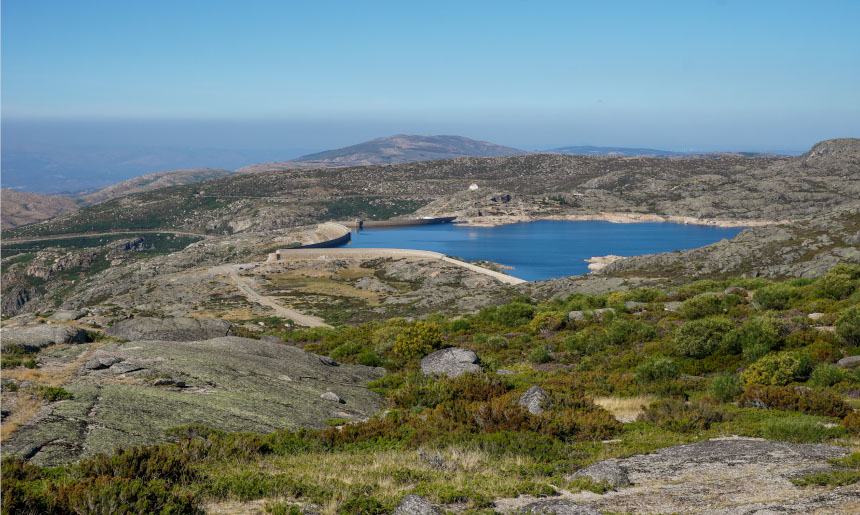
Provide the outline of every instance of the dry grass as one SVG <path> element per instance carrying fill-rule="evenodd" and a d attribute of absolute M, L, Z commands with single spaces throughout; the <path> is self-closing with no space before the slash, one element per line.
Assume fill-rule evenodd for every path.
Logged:
<path fill-rule="evenodd" d="M 656 397 L 648 395 L 642 395 L 635 397 L 598 397 L 594 399 L 594 403 L 602 407 L 611 413 L 619 422 L 630 422 L 635 421 L 636 417 L 642 412 L 642 407 L 647 406 L 656 400 Z"/>
<path fill-rule="evenodd" d="M 6 419 L 0 427 L 0 441 L 5 441 L 13 435 L 18 430 L 21 425 L 26 423 L 36 415 L 42 405 L 41 401 L 35 398 L 25 394 L 19 394 L 15 403 L 15 409 Z"/>

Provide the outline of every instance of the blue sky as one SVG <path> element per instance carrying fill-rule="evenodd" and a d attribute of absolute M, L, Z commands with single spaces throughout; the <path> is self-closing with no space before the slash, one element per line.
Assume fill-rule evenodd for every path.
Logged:
<path fill-rule="evenodd" d="M 20 144 L 13 122 L 43 123 L 88 119 L 124 127 L 144 118 L 152 127 L 177 121 L 210 121 L 227 126 L 234 120 L 281 124 L 285 131 L 284 148 L 325 149 L 397 132 L 452 133 L 528 148 L 576 144 L 647 146 L 675 149 L 804 149 L 816 141 L 836 136 L 860 136 L 860 1 L 753 1 L 435 2 L 137 1 L 89 1 L 5 0 L 2 5 L 2 103 L 5 139 Z M 159 145 L 159 129 L 142 137 Z M 231 139 L 229 131 L 213 136 L 213 142 Z M 65 136 L 71 141 L 85 133 L 73 130 Z"/>

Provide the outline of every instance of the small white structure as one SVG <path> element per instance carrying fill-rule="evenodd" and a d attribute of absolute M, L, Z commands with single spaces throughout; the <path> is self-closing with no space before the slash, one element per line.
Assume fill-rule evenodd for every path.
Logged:
<path fill-rule="evenodd" d="M 470 183 L 469 190 L 471 191 L 475 191 L 479 189 L 478 185 L 476 183 L 472 183 L 471 185 Z"/>

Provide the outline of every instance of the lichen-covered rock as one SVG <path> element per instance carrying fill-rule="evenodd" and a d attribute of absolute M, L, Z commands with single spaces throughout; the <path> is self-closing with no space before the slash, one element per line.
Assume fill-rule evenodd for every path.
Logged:
<path fill-rule="evenodd" d="M 552 499 L 534 502 L 526 505 L 519 509 L 517 513 L 525 515 L 600 515 L 598 511 L 585 505 L 568 500 L 560 499 Z"/>
<path fill-rule="evenodd" d="M 568 313 L 568 319 L 572 321 L 584 321 L 588 319 L 590 313 L 594 318 L 599 318 L 608 313 L 614 312 L 614 308 L 600 308 L 598 309 L 590 310 L 586 310 L 572 311 Z"/>
<path fill-rule="evenodd" d="M 227 336 L 232 324 L 223 320 L 211 318 L 203 318 L 199 319 L 186 317 L 170 318 L 165 319 L 146 317 L 139 317 L 121 321 L 103 331 L 106 336 L 130 340 L 186 341 L 201 340 Z"/>
<path fill-rule="evenodd" d="M 97 355 L 86 361 L 83 367 L 87 370 L 100 370 L 108 368 L 122 361 L 122 358 L 113 356 Z"/>
<path fill-rule="evenodd" d="M 630 486 L 631 483 L 626 471 L 616 460 L 608 460 L 595 463 L 577 471 L 567 479 L 583 478 L 587 478 L 597 483 L 605 483 L 613 488 L 620 488 Z"/>
<path fill-rule="evenodd" d="M 339 403 L 343 403 L 343 401 L 338 395 L 333 392 L 329 391 L 327 391 L 320 396 L 321 399 L 333 402 Z"/>
<path fill-rule="evenodd" d="M 86 330 L 77 327 L 52 325 L 41 325 L 36 327 L 24 328 L 3 328 L 0 332 L 0 344 L 4 350 L 10 345 L 14 345 L 29 351 L 35 351 L 53 345 L 67 343 L 83 343 L 89 338 Z"/>
<path fill-rule="evenodd" d="M 453 378 L 468 372 L 480 372 L 479 359 L 475 353 L 467 349 L 454 347 L 440 350 L 432 353 L 426 356 L 422 359 L 420 364 L 422 372 L 427 375 L 441 374 Z"/>
<path fill-rule="evenodd" d="M 860 354 L 855 356 L 849 356 L 841 359 L 837 361 L 836 365 L 843 368 L 847 368 L 851 369 L 860 367 Z"/>
<path fill-rule="evenodd" d="M 393 515 L 438 515 L 442 513 L 441 510 L 422 497 L 412 494 L 404 496 L 393 513 Z"/>
<path fill-rule="evenodd" d="M 543 403 L 547 398 L 547 394 L 537 385 L 531 387 L 525 392 L 521 396 L 519 399 L 518 404 L 526 407 L 530 414 L 539 414 L 544 413 Z"/>

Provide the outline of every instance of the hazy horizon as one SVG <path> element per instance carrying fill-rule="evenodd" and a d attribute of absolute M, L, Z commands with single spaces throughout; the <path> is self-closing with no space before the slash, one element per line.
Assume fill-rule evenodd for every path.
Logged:
<path fill-rule="evenodd" d="M 860 2 L 830 0 L 813 8 L 801 1 L 624 2 L 529 4 L 511 1 L 427 4 L 326 2 L 306 4 L 262 1 L 249 4 L 215 1 L 204 3 L 154 1 L 143 4 L 105 1 L 74 3 L 48 0 L 37 2 L 5 2 L 2 7 L 2 186 L 58 191 L 96 187 L 146 173 L 183 168 L 216 167 L 233 169 L 257 162 L 280 161 L 398 133 L 457 135 L 528 150 L 584 145 L 650 148 L 684 152 L 735 151 L 797 153 L 826 138 L 860 136 Z"/>

